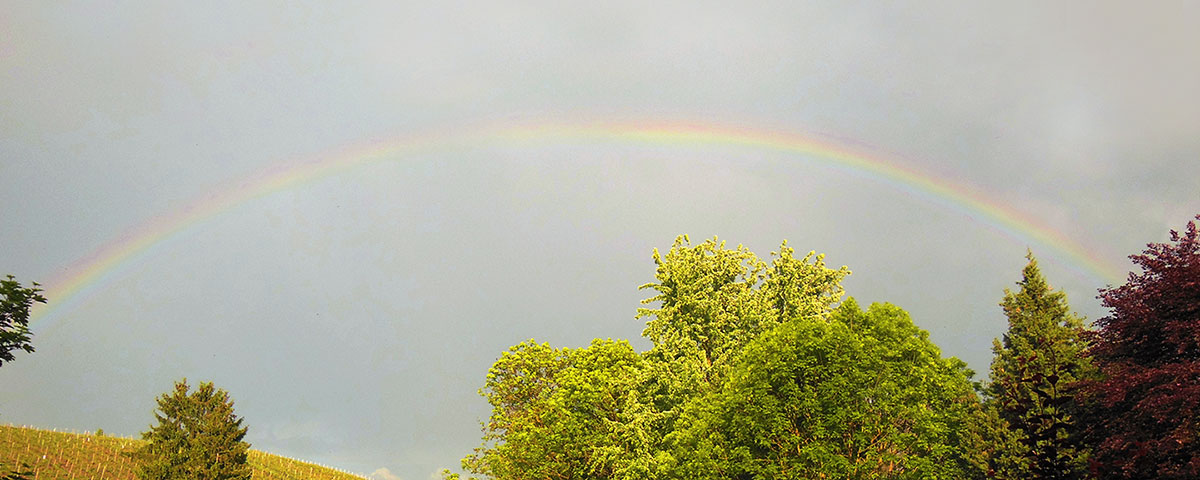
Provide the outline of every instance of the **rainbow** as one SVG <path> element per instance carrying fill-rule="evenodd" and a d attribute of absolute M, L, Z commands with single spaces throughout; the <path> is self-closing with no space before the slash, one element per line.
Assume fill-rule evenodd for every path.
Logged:
<path fill-rule="evenodd" d="M 914 192 L 945 206 L 963 212 L 974 220 L 995 227 L 1019 240 L 1032 241 L 1050 248 L 1065 265 L 1079 273 L 1105 281 L 1119 280 L 1121 271 L 1061 233 L 970 188 L 922 173 L 847 146 L 809 136 L 773 131 L 701 124 L 642 124 L 593 122 L 494 127 L 483 127 L 457 134 L 436 133 L 373 141 L 306 159 L 280 164 L 197 199 L 184 208 L 153 218 L 78 261 L 46 284 L 44 295 L 50 300 L 33 311 L 33 319 L 44 318 L 98 285 L 115 269 L 177 233 L 249 201 L 369 163 L 467 144 L 551 144 L 557 142 L 606 141 L 634 145 L 638 144 L 694 147 L 719 146 L 773 151 L 804 156 L 840 169 L 863 174 L 903 190 Z"/>

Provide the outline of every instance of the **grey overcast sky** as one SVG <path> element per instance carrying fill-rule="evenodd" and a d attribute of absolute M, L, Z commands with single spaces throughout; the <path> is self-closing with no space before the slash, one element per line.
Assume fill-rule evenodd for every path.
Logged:
<path fill-rule="evenodd" d="M 482 125 L 692 125 L 810 137 L 872 153 L 871 157 L 994 201 L 1126 272 L 1127 257 L 1200 213 L 1200 53 L 1200 9 L 1195 2 L 776 2 L 539 2 L 0 2 L 0 271 L 57 290 L 68 277 L 162 219 L 177 218 L 263 172 L 287 172 L 330 153 L 417 134 L 472 139 Z M 397 153 L 272 189 L 195 219 L 115 263 L 33 321 L 35 352 L 0 368 L 0 422 L 135 436 L 151 423 L 154 398 L 180 378 L 212 381 L 232 394 L 254 447 L 383 479 L 424 480 L 475 448 L 488 407 L 476 393 L 490 364 L 507 347 L 528 338 L 581 347 L 596 337 L 625 338 L 646 349 L 635 311 L 653 277 L 652 248 L 666 249 L 678 233 L 744 244 L 765 257 L 785 239 L 799 251 L 815 250 L 854 272 L 844 284 L 861 302 L 888 301 L 905 308 L 944 350 L 986 375 L 992 341 L 1006 326 L 997 302 L 1019 278 L 1027 246 L 1038 256 L 1051 283 L 1067 292 L 1073 308 L 1091 320 L 1105 315 L 1095 291 L 1121 278 L 1102 278 L 1018 228 L 1004 231 L 922 190 L 804 155 L 735 144 L 662 143 L 569 137 L 510 143 L 477 143 Z"/>

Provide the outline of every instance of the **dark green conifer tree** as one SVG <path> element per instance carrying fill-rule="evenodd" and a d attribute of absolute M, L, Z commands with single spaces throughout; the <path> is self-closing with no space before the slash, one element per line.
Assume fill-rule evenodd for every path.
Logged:
<path fill-rule="evenodd" d="M 1033 479 L 1081 479 L 1086 471 L 1087 452 L 1079 445 L 1081 427 L 1076 421 L 1075 383 L 1091 376 L 1095 370 L 1084 355 L 1085 347 L 1082 319 L 1070 311 L 1065 293 L 1053 290 L 1039 270 L 1036 260 L 1030 252 L 1018 292 L 1006 291 L 1002 306 L 1010 325 L 1002 340 L 995 339 L 989 384 L 985 387 L 986 408 L 996 411 L 1002 425 L 994 434 L 993 444 L 1006 447 L 993 450 L 990 462 L 995 478 Z"/>
<path fill-rule="evenodd" d="M 135 454 L 139 460 L 138 477 L 144 480 L 188 479 L 193 480 L 250 480 L 252 471 L 247 463 L 248 443 L 242 441 L 248 430 L 242 426 L 242 419 L 234 414 L 232 401 L 226 391 L 215 388 L 212 383 L 201 383 L 195 392 L 189 393 L 190 388 L 185 379 L 176 383 L 173 393 L 163 395 L 157 400 L 158 410 L 155 414 L 158 423 L 141 435 L 148 443 Z"/>

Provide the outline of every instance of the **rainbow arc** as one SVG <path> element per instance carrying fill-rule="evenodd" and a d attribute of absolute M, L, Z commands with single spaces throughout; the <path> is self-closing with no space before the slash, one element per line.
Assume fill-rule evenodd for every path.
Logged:
<path fill-rule="evenodd" d="M 203 196 L 181 209 L 158 216 L 74 263 L 44 286 L 49 302 L 33 311 L 34 320 L 46 317 L 102 282 L 108 273 L 177 233 L 252 200 L 369 163 L 398 159 L 482 142 L 519 145 L 592 141 L 599 140 L 634 145 L 720 146 L 781 152 L 863 174 L 902 190 L 915 191 L 944 206 L 962 211 L 974 220 L 997 228 L 1016 238 L 1050 248 L 1052 256 L 1070 268 L 1103 283 L 1121 279 L 1121 269 L 1100 259 L 1083 245 L 1040 222 L 962 184 L 925 174 L 874 154 L 814 137 L 771 131 L 696 124 L 562 123 L 482 128 L 466 132 L 417 135 L 353 146 L 302 161 L 287 163 L 260 172 Z"/>

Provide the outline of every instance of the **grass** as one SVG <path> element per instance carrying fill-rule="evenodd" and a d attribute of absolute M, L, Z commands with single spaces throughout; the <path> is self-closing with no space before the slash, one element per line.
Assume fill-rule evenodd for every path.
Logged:
<path fill-rule="evenodd" d="M 96 435 L 91 433 L 68 433 L 13 426 L 0 425 L 0 463 L 9 468 L 24 464 L 31 480 L 99 480 L 104 479 L 135 480 L 135 462 L 122 453 L 135 450 L 145 443 L 139 439 Z M 247 458 L 253 472 L 253 480 L 363 480 L 362 477 L 330 468 L 251 449 Z"/>

